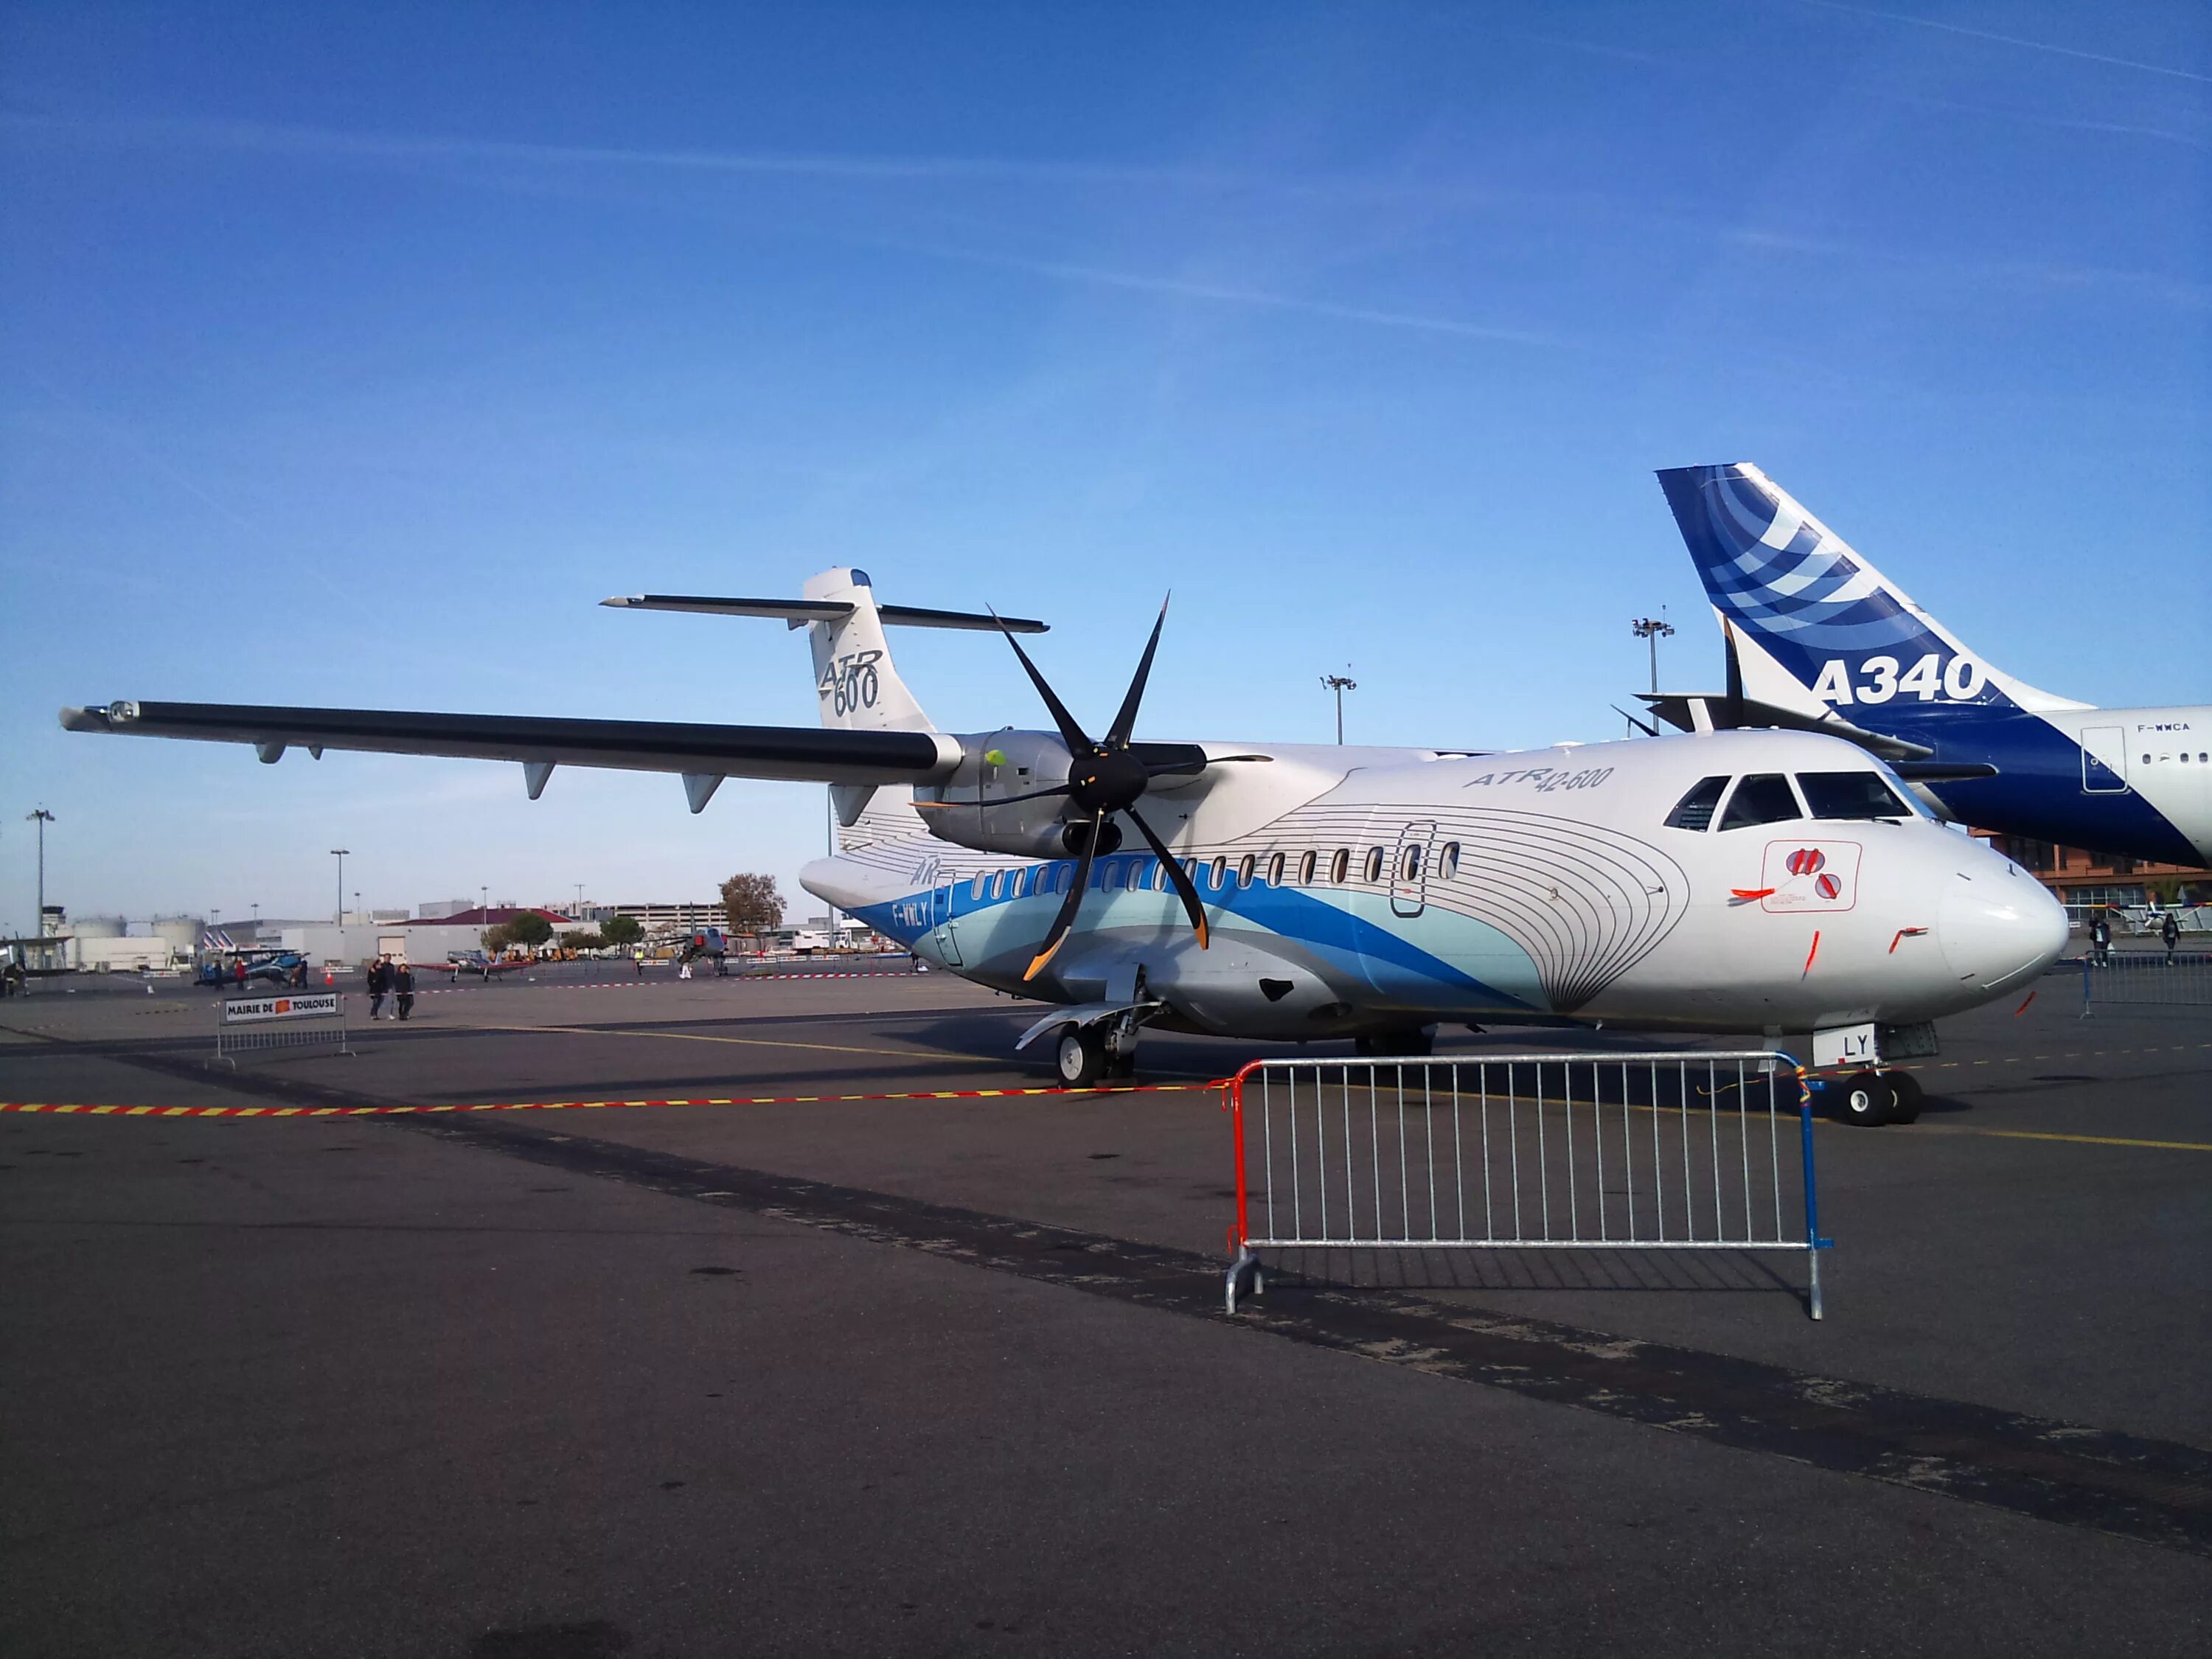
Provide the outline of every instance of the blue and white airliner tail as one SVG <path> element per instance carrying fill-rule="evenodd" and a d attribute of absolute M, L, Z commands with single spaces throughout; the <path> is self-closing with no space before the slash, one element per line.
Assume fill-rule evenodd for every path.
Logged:
<path fill-rule="evenodd" d="M 2043 691 L 2008 674 L 1962 641 L 1755 466 L 1741 463 L 1664 470 L 1657 475 L 1717 617 L 1735 643 L 1747 697 L 1814 716 L 1831 712 L 1862 729 L 1925 747 L 1936 763 L 1995 769 L 1994 775 L 1949 779 L 1926 786 L 1955 817 L 1985 829 L 2129 856 L 2188 865 L 2212 863 L 2212 706 L 2100 708 Z"/>

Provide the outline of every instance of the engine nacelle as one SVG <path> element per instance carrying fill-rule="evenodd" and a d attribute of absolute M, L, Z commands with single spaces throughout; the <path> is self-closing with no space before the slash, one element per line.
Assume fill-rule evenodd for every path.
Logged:
<path fill-rule="evenodd" d="M 1056 734 L 1006 728 L 993 733 L 958 736 L 963 757 L 953 775 L 939 786 L 915 787 L 914 797 L 932 834 L 961 846 L 1018 857 L 1051 859 L 1070 856 L 1066 797 L 1058 794 L 1005 805 L 994 804 L 1065 785 L 1072 761 L 1066 746 Z"/>

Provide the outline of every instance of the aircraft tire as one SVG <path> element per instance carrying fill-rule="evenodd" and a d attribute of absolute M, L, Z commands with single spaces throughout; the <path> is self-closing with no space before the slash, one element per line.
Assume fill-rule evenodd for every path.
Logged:
<path fill-rule="evenodd" d="M 1097 1080 L 1103 1070 L 1107 1056 L 1103 1035 L 1092 1029 L 1070 1025 L 1063 1029 L 1058 1037 L 1055 1049 L 1056 1068 L 1061 1085 L 1072 1088 L 1089 1087 Z"/>
<path fill-rule="evenodd" d="M 1863 1127 L 1875 1127 L 1892 1122 L 1898 1096 L 1889 1077 L 1873 1070 L 1865 1070 L 1850 1074 L 1835 1084 L 1835 1115 L 1841 1121 Z"/>
<path fill-rule="evenodd" d="M 1893 1089 L 1893 1102 L 1888 1120 L 1894 1123 L 1908 1124 L 1916 1121 L 1921 1112 L 1924 1094 L 1919 1081 L 1911 1073 L 1899 1071 L 1883 1074 Z"/>

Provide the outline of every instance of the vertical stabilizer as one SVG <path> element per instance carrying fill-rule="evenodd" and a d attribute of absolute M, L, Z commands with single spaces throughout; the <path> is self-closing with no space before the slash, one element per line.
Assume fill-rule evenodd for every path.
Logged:
<path fill-rule="evenodd" d="M 851 604 L 851 613 L 834 620 L 807 622 L 822 721 L 825 726 L 846 730 L 933 731 L 930 720 L 896 672 L 869 577 L 865 571 L 839 568 L 808 578 L 802 590 L 806 599 Z"/>
<path fill-rule="evenodd" d="M 1755 466 L 1735 464 L 1664 470 L 1658 477 L 1718 617 L 1733 633 L 1741 655 L 1746 690 L 1753 697 L 1790 708 L 1812 698 L 1861 725 L 1881 730 L 1885 708 L 1900 714 L 1920 706 L 1960 705 L 2041 711 L 2087 707 L 2028 686 L 1981 659 Z"/>
<path fill-rule="evenodd" d="M 838 567 L 807 579 L 802 589 L 805 599 L 851 604 L 851 613 L 833 620 L 806 623 L 822 722 L 827 728 L 931 732 L 931 721 L 897 673 L 892 660 L 870 579 L 863 570 Z M 924 826 L 907 790 L 895 792 L 904 798 L 892 800 L 873 785 L 831 786 L 839 849 L 848 853 L 882 841 L 924 833 Z"/>

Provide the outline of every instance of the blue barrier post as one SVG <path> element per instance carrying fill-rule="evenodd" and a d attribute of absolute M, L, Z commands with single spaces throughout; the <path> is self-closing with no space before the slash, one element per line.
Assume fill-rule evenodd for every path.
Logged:
<path fill-rule="evenodd" d="M 2081 994 L 2082 1004 L 2081 1018 L 2088 1018 L 2091 1012 L 2091 978 L 2092 957 L 2086 954 L 2081 960 Z"/>
<path fill-rule="evenodd" d="M 1808 1309 L 1810 1317 L 1818 1322 L 1824 1317 L 1820 1272 L 1820 1252 L 1833 1247 L 1833 1240 L 1822 1237 L 1819 1230 L 1812 1096 L 1801 1066 L 1797 1072 L 1800 1091 L 1801 1137 L 1804 1209 L 1808 1267 Z"/>

